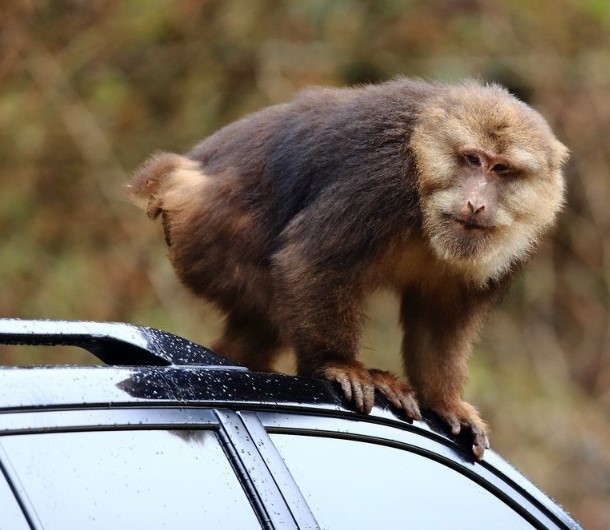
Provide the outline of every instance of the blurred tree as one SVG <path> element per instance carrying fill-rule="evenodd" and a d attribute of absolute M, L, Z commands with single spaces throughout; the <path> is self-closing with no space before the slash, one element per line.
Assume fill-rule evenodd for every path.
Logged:
<path fill-rule="evenodd" d="M 450 81 L 470 76 L 501 82 L 545 114 L 573 154 L 568 170 L 569 201 L 553 241 L 545 246 L 491 321 L 474 355 L 470 398 L 481 405 L 493 428 L 493 444 L 566 505 L 589 528 L 610 528 L 610 270 L 610 157 L 607 132 L 610 128 L 610 4 L 603 0 L 430 0 L 130 0 L 6 0 L 0 4 L 0 250 L 0 316 L 118 320 L 158 326 L 207 344 L 217 331 L 219 315 L 179 287 L 167 262 L 159 229 L 124 201 L 122 188 L 131 170 L 154 148 L 183 151 L 218 127 L 262 106 L 287 100 L 299 88 L 312 83 L 340 85 L 373 82 L 402 74 Z M 373 299 L 366 354 L 371 363 L 397 370 L 398 330 L 395 301 L 382 294 Z M 12 349 L 2 350 L 2 362 L 40 362 L 39 354 Z"/>

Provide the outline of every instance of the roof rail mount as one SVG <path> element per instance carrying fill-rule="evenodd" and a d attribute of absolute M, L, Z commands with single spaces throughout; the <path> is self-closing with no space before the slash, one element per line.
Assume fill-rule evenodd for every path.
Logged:
<path fill-rule="evenodd" d="M 218 367 L 244 369 L 230 360 L 204 347 L 172 334 L 152 328 L 121 323 L 105 322 L 10 319 L 0 319 L 0 344 L 51 346 L 73 346 L 80 347 L 92 353 L 106 364 L 116 366 L 148 365 L 159 366 L 169 366 L 173 365 Z"/>

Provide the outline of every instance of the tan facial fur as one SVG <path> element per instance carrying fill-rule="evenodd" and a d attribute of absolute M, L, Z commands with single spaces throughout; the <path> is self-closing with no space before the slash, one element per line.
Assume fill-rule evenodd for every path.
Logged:
<path fill-rule="evenodd" d="M 491 86 L 485 91 L 479 90 L 479 85 L 464 84 L 431 101 L 422 109 L 410 143 L 416 157 L 424 230 L 437 256 L 459 268 L 475 282 L 481 284 L 505 274 L 515 262 L 524 260 L 535 246 L 539 238 L 552 224 L 564 201 L 564 184 L 560 169 L 568 150 L 556 140 L 542 118 L 537 113 L 514 98 L 501 87 Z M 496 179 L 497 201 L 489 215 L 489 227 L 479 233 L 469 233 L 447 220 L 464 202 L 461 191 L 463 170 L 459 157 L 460 150 L 466 147 L 472 149 L 480 149 L 507 160 L 514 172 Z"/>

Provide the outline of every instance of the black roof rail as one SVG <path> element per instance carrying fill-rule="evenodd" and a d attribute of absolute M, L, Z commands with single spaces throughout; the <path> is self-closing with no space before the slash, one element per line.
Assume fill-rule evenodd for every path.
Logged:
<path fill-rule="evenodd" d="M 230 360 L 204 347 L 172 334 L 157 329 L 121 323 L 103 322 L 11 319 L 0 319 L 0 344 L 54 346 L 59 345 L 80 347 L 90 352 L 108 365 L 121 366 L 139 365 L 168 366 L 172 365 L 217 367 L 244 369 Z"/>

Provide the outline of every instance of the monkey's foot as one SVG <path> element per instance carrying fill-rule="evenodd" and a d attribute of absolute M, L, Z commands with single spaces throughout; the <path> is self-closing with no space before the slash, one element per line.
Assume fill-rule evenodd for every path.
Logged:
<path fill-rule="evenodd" d="M 488 430 L 486 425 L 474 407 L 466 402 L 460 401 L 454 406 L 447 408 L 431 407 L 433 411 L 445 421 L 451 429 L 452 435 L 459 435 L 464 427 L 471 432 L 473 441 L 472 450 L 474 455 L 478 460 L 482 459 L 485 449 L 489 449 L 489 442 L 487 434 Z"/>
<path fill-rule="evenodd" d="M 369 371 L 375 388 L 380 391 L 393 406 L 404 411 L 405 415 L 409 418 L 415 420 L 421 420 L 422 418 L 417 400 L 414 392 L 408 384 L 402 381 L 389 372 L 377 369 L 373 369 Z"/>

